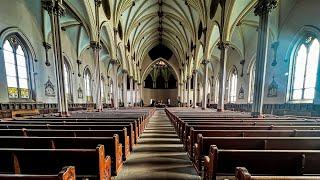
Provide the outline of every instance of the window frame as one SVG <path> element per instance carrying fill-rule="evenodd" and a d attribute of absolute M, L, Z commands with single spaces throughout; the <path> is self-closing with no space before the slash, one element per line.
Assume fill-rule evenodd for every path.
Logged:
<path fill-rule="evenodd" d="M 317 90 L 318 78 L 320 63 L 320 51 L 319 53 L 318 62 L 317 73 L 316 81 L 314 89 L 315 89 L 315 94 L 313 99 L 305 99 L 304 93 L 306 89 L 305 87 L 306 79 L 306 75 L 308 70 L 307 65 L 308 67 L 308 59 L 310 51 L 310 48 L 314 40 L 318 40 L 319 46 L 320 48 L 320 40 L 318 36 L 315 33 L 311 32 L 305 32 L 297 41 L 296 45 L 292 52 L 291 62 L 291 72 L 289 80 L 290 80 L 289 93 L 289 103 L 313 103 L 317 97 L 317 93 L 316 95 Z M 306 62 L 304 70 L 303 81 L 302 94 L 302 98 L 300 99 L 295 99 L 293 98 L 294 88 L 295 75 L 296 71 L 296 67 L 297 57 L 300 49 L 308 37 L 312 37 L 313 38 L 309 44 L 310 45 L 306 46 L 307 49 Z"/>
<path fill-rule="evenodd" d="M 64 69 L 66 66 L 66 70 L 67 74 L 64 74 L 64 78 L 67 78 L 68 82 L 67 85 L 65 82 L 64 86 L 68 85 L 68 92 L 65 93 L 69 95 L 68 97 L 67 95 L 68 102 L 69 100 L 71 104 L 73 101 L 73 93 L 72 78 L 72 70 L 71 65 L 67 59 L 68 58 L 64 57 L 64 63 L 63 61 Z M 66 91 L 66 86 L 65 89 Z"/>
<path fill-rule="evenodd" d="M 5 79 L 7 87 L 7 92 L 9 101 L 15 101 L 13 102 L 20 101 L 26 101 L 31 100 L 33 99 L 32 92 L 31 73 L 30 64 L 30 55 L 28 50 L 23 40 L 18 34 L 14 33 L 10 34 L 4 38 L 2 46 L 8 41 L 12 49 L 12 51 L 14 58 L 14 62 L 16 77 L 17 88 L 18 92 L 18 96 L 17 98 L 11 97 L 9 95 L 9 89 L 7 75 L 6 58 L 4 55 L 4 51 L 6 51 L 3 46 L 2 49 L 1 48 L 3 55 L 4 67 L 6 79 Z M 20 79 L 19 74 L 18 65 L 17 54 L 17 50 L 19 46 L 20 46 L 24 54 L 25 62 L 26 77 L 28 88 L 28 97 L 26 98 L 21 97 Z M 13 42 L 13 38 L 14 40 L 16 42 Z"/>
<path fill-rule="evenodd" d="M 234 67 L 233 67 L 230 72 L 229 77 L 229 81 L 228 88 L 229 86 L 228 95 L 228 99 L 229 103 L 236 103 L 238 95 L 237 97 L 238 76 L 237 69 Z M 235 80 L 236 85 L 235 83 L 236 86 L 234 90 L 235 90 L 234 95 L 235 96 L 231 96 L 231 93 L 233 93 L 232 90 L 233 85 L 232 82 L 234 75 L 236 79 L 235 78 L 236 82 Z"/>
<path fill-rule="evenodd" d="M 256 76 L 255 78 L 256 74 L 255 75 L 256 71 L 256 61 L 253 61 L 255 62 L 251 62 L 253 63 L 251 64 L 249 73 L 250 73 L 249 87 L 248 102 L 249 103 L 253 103 L 254 96 L 255 82 Z"/>
<path fill-rule="evenodd" d="M 84 72 L 84 77 L 85 93 L 86 101 L 89 102 L 93 102 L 92 87 L 92 75 L 90 70 L 88 69 L 90 68 L 86 68 Z M 86 91 L 88 90 L 87 87 L 87 80 L 86 78 L 89 73 L 90 77 L 89 80 L 88 84 L 89 82 L 90 92 L 90 96 L 87 95 L 88 92 Z"/>

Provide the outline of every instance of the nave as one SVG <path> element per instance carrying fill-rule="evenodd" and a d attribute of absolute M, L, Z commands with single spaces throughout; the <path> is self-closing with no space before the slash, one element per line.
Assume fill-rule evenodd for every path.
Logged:
<path fill-rule="evenodd" d="M 123 170 L 121 172 L 114 180 L 195 180 L 202 179 L 197 174 L 192 164 L 183 148 L 183 146 L 178 137 L 172 125 L 163 110 L 157 110 L 151 118 L 149 123 L 127 161 L 124 164 Z"/>

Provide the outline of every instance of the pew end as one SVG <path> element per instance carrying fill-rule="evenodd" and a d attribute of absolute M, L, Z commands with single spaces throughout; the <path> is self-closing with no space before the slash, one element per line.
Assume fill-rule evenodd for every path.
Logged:
<path fill-rule="evenodd" d="M 210 148 L 209 155 L 204 157 L 204 166 L 203 179 L 206 180 L 214 180 L 216 179 L 217 169 L 218 151 L 218 150 L 217 146 L 213 145 L 211 145 Z"/>
<path fill-rule="evenodd" d="M 247 169 L 244 167 L 237 167 L 236 169 L 235 176 L 237 180 L 251 180 L 251 176 Z"/>
<path fill-rule="evenodd" d="M 69 167 L 65 167 L 59 172 L 58 177 L 59 180 L 76 180 L 75 167 L 73 166 L 67 166 Z"/>

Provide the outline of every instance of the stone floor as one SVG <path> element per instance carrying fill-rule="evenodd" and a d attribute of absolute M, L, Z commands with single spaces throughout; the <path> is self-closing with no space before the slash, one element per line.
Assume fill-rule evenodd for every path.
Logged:
<path fill-rule="evenodd" d="M 143 133 L 137 144 L 134 148 L 133 151 L 124 165 L 123 168 L 115 180 L 195 180 L 202 179 L 196 173 L 196 172 L 192 165 L 177 136 L 172 125 L 163 110 L 158 110 L 150 120 L 148 126 Z"/>

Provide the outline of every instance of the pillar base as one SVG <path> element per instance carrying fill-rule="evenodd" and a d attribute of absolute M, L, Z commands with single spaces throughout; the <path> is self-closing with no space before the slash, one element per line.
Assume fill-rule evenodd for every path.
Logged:
<path fill-rule="evenodd" d="M 262 114 L 258 112 L 252 112 L 251 115 L 253 118 L 261 118 L 262 119 L 266 117 Z"/>
<path fill-rule="evenodd" d="M 202 110 L 206 110 L 208 108 L 202 107 Z"/>
<path fill-rule="evenodd" d="M 70 114 L 67 112 L 59 112 L 58 115 L 58 117 L 70 117 Z"/>
<path fill-rule="evenodd" d="M 218 108 L 220 109 L 217 109 L 217 112 L 224 112 L 226 110 L 222 109 Z"/>

